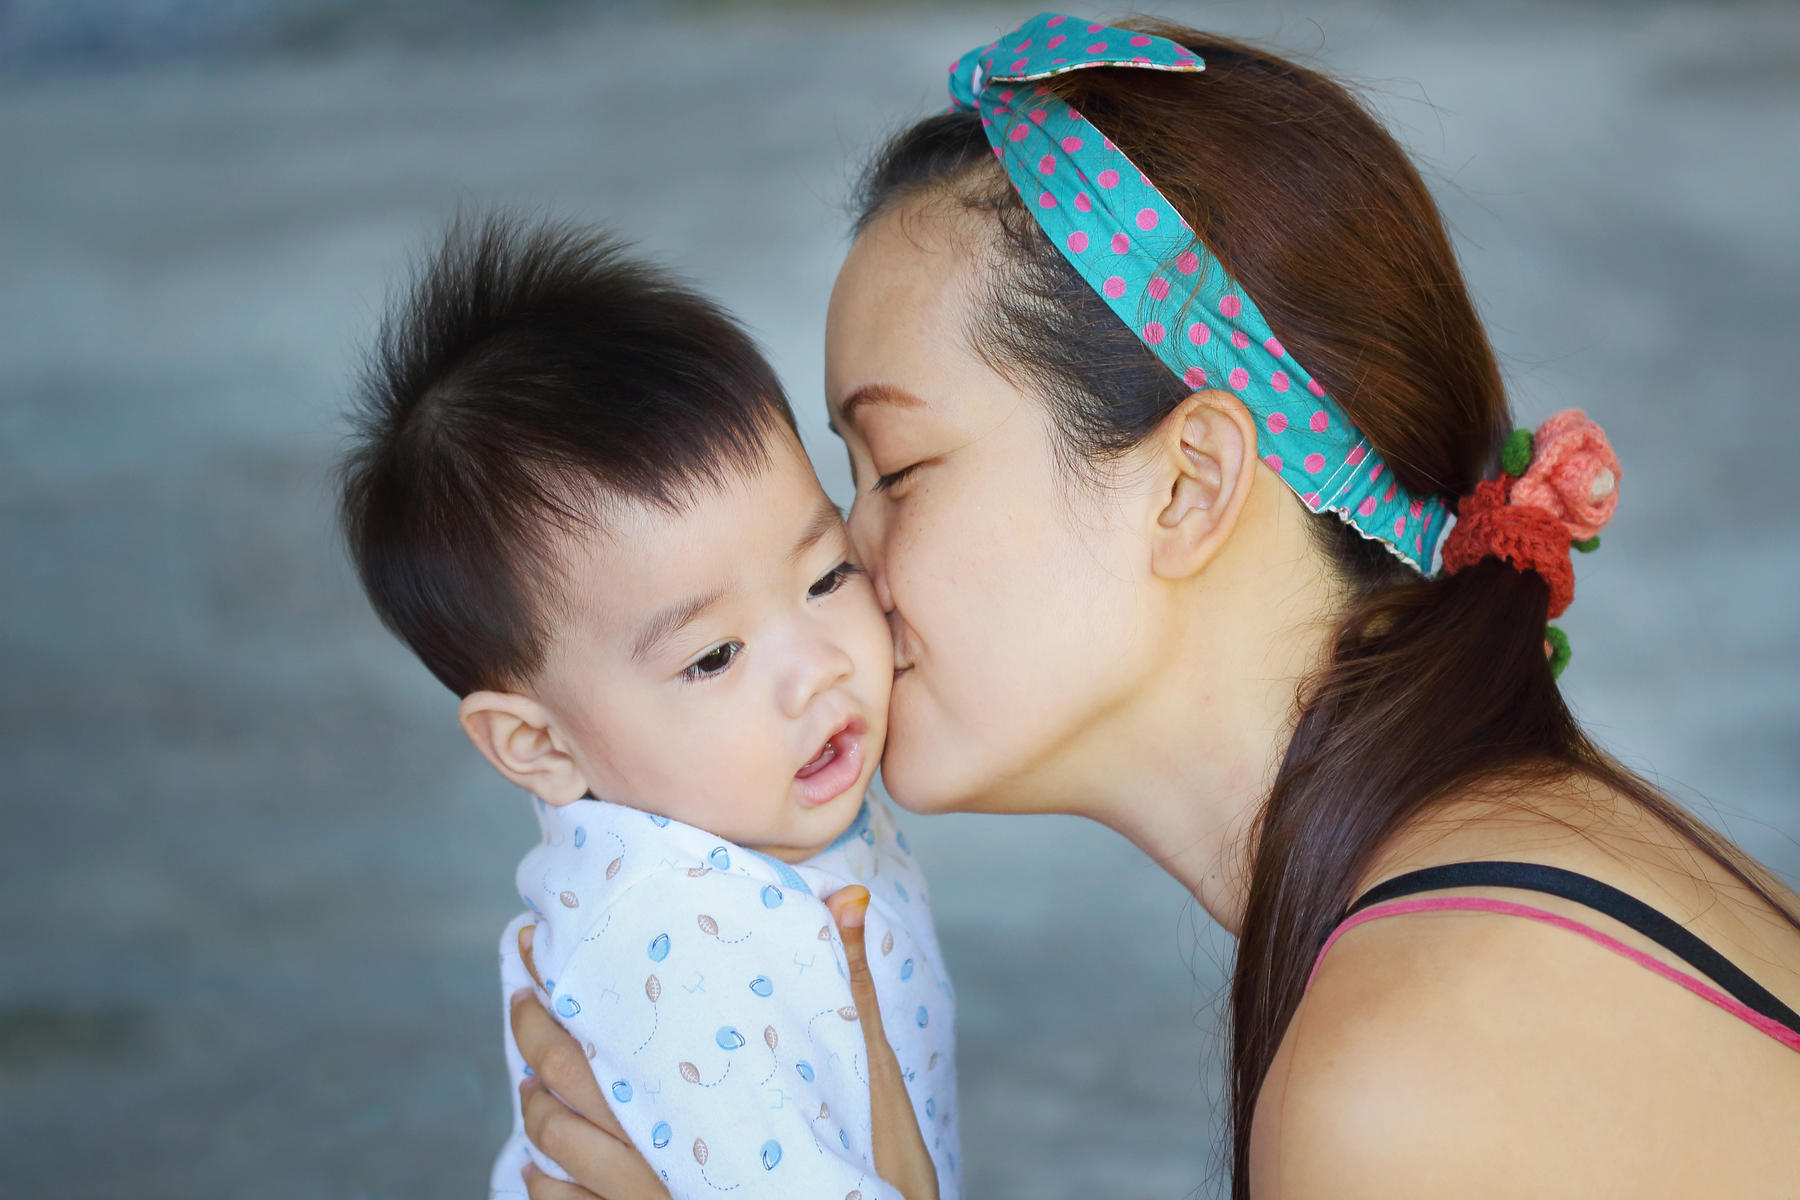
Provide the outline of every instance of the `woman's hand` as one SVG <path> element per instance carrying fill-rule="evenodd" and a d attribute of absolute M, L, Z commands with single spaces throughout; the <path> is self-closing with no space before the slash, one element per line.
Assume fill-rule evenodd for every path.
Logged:
<path fill-rule="evenodd" d="M 535 1074 L 520 1086 L 525 1128 L 530 1141 L 562 1166 L 579 1184 L 559 1182 L 531 1166 L 525 1176 L 530 1200 L 666 1200 L 668 1194 L 660 1179 L 626 1136 L 607 1106 L 580 1046 L 527 991 L 513 998 L 510 1021 L 519 1051 Z M 879 1177 L 900 1190 L 905 1200 L 938 1200 L 936 1173 L 919 1129 L 896 1057 L 882 1030 L 878 1003 L 864 948 L 864 919 L 870 895 L 865 888 L 851 885 L 826 899 L 845 947 L 853 999 L 865 1037 L 870 1077 L 875 1168 Z M 532 926 L 526 925 L 519 933 L 520 956 L 535 981 L 538 977 L 531 953 Z"/>
<path fill-rule="evenodd" d="M 531 1164 L 524 1175 L 530 1200 L 667 1200 L 668 1194 L 660 1179 L 629 1140 L 608 1107 L 578 1042 L 559 1026 L 531 992 L 523 990 L 512 999 L 510 1022 L 517 1046 L 534 1073 L 520 1085 L 524 1127 L 529 1140 L 584 1186 L 558 1181 Z M 527 923 L 519 932 L 519 949 L 528 972 L 542 986 L 531 955 L 534 927 Z"/>

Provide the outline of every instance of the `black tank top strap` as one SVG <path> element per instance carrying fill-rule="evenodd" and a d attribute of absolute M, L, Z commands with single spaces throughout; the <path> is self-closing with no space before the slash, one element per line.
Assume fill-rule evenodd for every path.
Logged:
<path fill-rule="evenodd" d="M 1777 998 L 1703 940 L 1665 914 L 1618 889 L 1590 877 L 1556 867 L 1509 861 L 1477 861 L 1440 865 L 1403 874 L 1369 889 L 1344 912 L 1341 921 L 1370 906 L 1408 895 L 1451 888 L 1490 887 L 1528 890 L 1553 895 L 1601 912 L 1654 941 L 1704 975 L 1750 1009 L 1800 1034 L 1800 1014 Z"/>

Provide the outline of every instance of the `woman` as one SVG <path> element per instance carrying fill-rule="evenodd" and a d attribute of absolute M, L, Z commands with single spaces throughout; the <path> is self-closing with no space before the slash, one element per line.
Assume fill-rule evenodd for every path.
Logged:
<path fill-rule="evenodd" d="M 1599 432 L 1573 414 L 1516 439 L 1495 363 L 1428 193 L 1394 141 L 1335 83 L 1265 52 L 1176 27 L 1116 30 L 1046 16 L 958 61 L 951 86 L 960 106 L 899 136 L 874 166 L 828 319 L 827 398 L 858 483 L 851 530 L 890 616 L 898 661 L 884 780 L 911 811 L 1078 812 L 1118 829 L 1185 885 L 1240 942 L 1232 987 L 1232 1184 L 1235 1197 L 1510 1195 L 1792 1195 L 1800 1191 L 1792 1134 L 1800 1118 L 1800 900 L 1746 856 L 1599 751 L 1568 714 L 1553 679 L 1567 649 L 1546 624 L 1571 598 L 1570 544 L 1592 538 L 1616 499 L 1617 465 Z M 547 1016 L 520 1004 L 513 1020 L 528 1059 L 589 1125 L 539 1087 L 526 1104 L 533 1133 L 597 1195 L 655 1196 L 657 1181 L 605 1128 L 605 1109 Z M 887 1127 L 881 1172 L 910 1196 L 928 1194 L 902 1120 Z M 534 1198 L 587 1194 L 540 1178 Z"/>

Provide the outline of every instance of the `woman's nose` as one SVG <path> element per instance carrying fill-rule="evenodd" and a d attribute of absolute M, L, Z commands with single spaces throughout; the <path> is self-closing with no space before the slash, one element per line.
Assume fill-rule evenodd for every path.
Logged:
<path fill-rule="evenodd" d="M 885 541 L 879 518 L 871 510 L 874 506 L 859 501 L 853 504 L 847 519 L 847 527 L 852 547 L 857 560 L 869 576 L 882 611 L 888 613 L 893 611 L 894 606 L 885 575 Z"/>

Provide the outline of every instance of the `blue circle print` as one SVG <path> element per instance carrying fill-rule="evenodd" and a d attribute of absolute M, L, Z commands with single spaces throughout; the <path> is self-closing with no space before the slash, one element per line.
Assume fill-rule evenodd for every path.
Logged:
<path fill-rule="evenodd" d="M 658 1121 L 651 1130 L 651 1138 L 653 1147 L 659 1149 L 666 1147 L 671 1139 L 673 1130 L 667 1121 Z"/>
<path fill-rule="evenodd" d="M 630 1102 L 633 1092 L 630 1084 L 627 1080 L 621 1079 L 614 1082 L 611 1086 L 611 1092 L 615 1100 L 622 1104 Z"/>
<path fill-rule="evenodd" d="M 760 975 L 749 982 L 749 989 L 757 996 L 767 998 L 772 994 L 773 988 L 772 983 L 768 977 Z"/>
<path fill-rule="evenodd" d="M 761 900 L 766 909 L 774 909 L 780 906 L 784 900 L 784 895 L 780 888 L 773 885 L 766 885 L 761 892 Z"/>
<path fill-rule="evenodd" d="M 911 958 L 907 958 L 903 963 L 901 967 L 899 976 L 902 981 L 909 980 L 912 976 L 914 972 L 914 962 Z"/>
<path fill-rule="evenodd" d="M 730 869 L 730 857 L 725 847 L 721 846 L 713 849 L 708 855 L 708 861 L 715 869 L 722 870 Z"/>
<path fill-rule="evenodd" d="M 910 898 L 906 888 L 898 881 L 894 881 L 894 889 L 903 902 L 909 902 Z"/>
<path fill-rule="evenodd" d="M 564 1018 L 571 1018 L 581 1012 L 581 1007 L 578 1001 L 571 995 L 566 994 L 557 998 L 555 1002 L 555 1011 Z"/>
<path fill-rule="evenodd" d="M 840 1142 L 845 1149 L 848 1149 L 850 1144 L 846 1130 L 839 1129 L 839 1138 Z"/>
<path fill-rule="evenodd" d="M 928 1118 L 935 1117 L 935 1098 L 928 1098 L 925 1105 L 926 1114 Z"/>
<path fill-rule="evenodd" d="M 900 849 L 905 853 L 910 854 L 910 845 L 903 831 L 895 830 L 896 841 Z"/>
<path fill-rule="evenodd" d="M 796 1063 L 796 1071 L 802 1080 L 809 1083 L 813 1082 L 815 1078 L 814 1070 L 809 1062 L 803 1060 Z"/>
<path fill-rule="evenodd" d="M 916 1021 L 918 1026 L 922 1028 L 927 1026 L 929 1018 L 928 1009 L 924 1006 L 919 1006 L 916 1013 Z"/>
<path fill-rule="evenodd" d="M 659 827 L 665 827 L 669 824 L 670 818 L 659 814 L 647 814 L 650 820 Z"/>
<path fill-rule="evenodd" d="M 765 1171 L 771 1170 L 781 1161 L 782 1151 L 778 1141 L 771 1139 L 762 1144 L 760 1155 L 762 1165 Z"/>
<path fill-rule="evenodd" d="M 741 1033 L 731 1026 L 720 1027 L 715 1036 L 715 1041 L 721 1048 L 728 1051 L 740 1048 L 745 1044 L 745 1039 Z"/>
<path fill-rule="evenodd" d="M 665 933 L 657 936 L 649 945 L 648 952 L 650 959 L 654 962 L 662 962 L 668 955 L 670 948 L 670 937 Z"/>
<path fill-rule="evenodd" d="M 585 827 L 578 827 L 574 830 L 573 837 L 573 844 L 578 850 L 584 846 L 586 839 L 586 834 Z"/>

